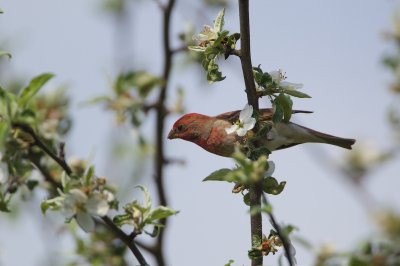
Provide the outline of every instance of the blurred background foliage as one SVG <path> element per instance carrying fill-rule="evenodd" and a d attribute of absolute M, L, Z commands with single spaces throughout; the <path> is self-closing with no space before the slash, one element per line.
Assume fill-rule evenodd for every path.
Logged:
<path fill-rule="evenodd" d="M 146 178 L 152 174 L 153 160 L 155 152 L 153 130 L 150 123 L 154 122 L 154 112 L 159 87 L 166 83 L 163 79 L 144 67 L 125 61 L 133 44 L 127 38 L 131 33 L 131 4 L 139 6 L 144 1 L 107 0 L 96 6 L 111 17 L 115 33 L 115 65 L 119 72 L 110 84 L 108 93 L 95 98 L 85 99 L 83 105 L 88 109 L 93 104 L 102 106 L 114 115 L 118 124 L 118 129 L 113 129 L 115 137 L 110 140 L 110 153 L 107 167 L 112 168 L 116 178 L 111 181 L 119 185 L 118 195 L 124 203 L 132 198 L 132 189 L 134 185 Z M 353 266 L 363 266 L 400 265 L 400 209 L 383 206 L 365 189 L 365 182 L 370 179 L 388 163 L 398 160 L 398 154 L 400 142 L 400 17 L 397 12 L 394 16 L 393 28 L 386 31 L 385 37 L 391 44 L 392 52 L 383 58 L 383 63 L 392 75 L 392 80 L 387 93 L 392 95 L 392 102 L 387 108 L 387 124 L 393 137 L 389 148 L 380 148 L 369 142 L 358 144 L 352 152 L 346 153 L 338 164 L 333 165 L 335 171 L 345 179 L 364 203 L 371 219 L 376 225 L 376 231 L 367 236 L 350 250 L 337 249 L 329 244 L 315 246 L 309 243 L 306 236 L 299 236 L 293 245 L 303 245 L 314 255 L 314 266 L 348 265 Z M 27 85 L 30 78 L 9 67 L 9 60 L 13 60 L 7 52 L 13 47 L 13 39 L 0 38 L 0 84 L 1 88 L 0 147 L 1 164 L 0 177 L 0 210 L 4 212 L 11 211 L 10 215 L 1 214 L 0 219 L 19 219 L 28 208 L 39 205 L 42 198 L 56 193 L 53 182 L 60 182 L 62 169 L 41 151 L 30 146 L 33 138 L 17 129 L 13 130 L 2 115 L 9 112 L 6 107 L 11 101 L 8 97 L 15 99 Z M 46 217 L 49 228 L 60 234 L 71 234 L 74 247 L 70 250 L 57 250 L 58 254 L 66 252 L 70 255 L 55 261 L 50 252 L 42 261 L 48 265 L 131 265 L 132 261 L 125 245 L 101 225 L 97 224 L 95 233 L 83 234 L 74 223 L 61 225 L 59 218 L 51 215 Z M 74 123 L 70 114 L 71 100 L 69 89 L 72 85 L 58 84 L 50 81 L 43 90 L 29 100 L 19 113 L 14 113 L 15 121 L 28 121 L 49 147 L 59 148 L 59 143 L 67 139 Z M 170 89 L 167 102 L 168 114 L 179 114 L 185 112 L 184 103 L 185 87 Z M 189 24 L 172 37 L 180 57 L 184 46 L 193 45 L 191 37 L 195 31 Z M 76 173 L 83 174 L 89 163 L 92 155 L 88 154 L 85 160 L 70 156 L 67 145 L 67 160 Z M 229 8 L 228 1 L 218 0 L 214 1 L 204 0 L 201 12 L 213 14 L 223 6 Z M 201 62 L 202 58 L 197 53 L 185 52 L 182 61 L 185 68 L 190 63 Z M 202 76 L 201 68 L 196 64 L 191 66 Z M 172 158 L 171 163 L 183 163 L 176 158 Z M 201 22 L 191 21 L 199 29 Z M 344 237 L 352 232 L 342 232 Z M 150 244 L 145 240 L 142 247 Z M 153 1 L 157 6 L 163 2 Z M 145 22 L 136 22 L 146 27 Z M 38 69 L 38 74 L 46 70 Z M 229 252 L 222 251 L 229 257 Z M 177 74 L 180 69 L 175 67 Z M 169 194 L 173 197 L 172 190 Z M 32 219 L 38 216 L 32 215 Z"/>

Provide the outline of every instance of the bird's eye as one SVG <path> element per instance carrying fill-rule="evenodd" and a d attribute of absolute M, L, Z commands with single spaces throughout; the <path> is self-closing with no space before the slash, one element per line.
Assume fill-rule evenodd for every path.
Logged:
<path fill-rule="evenodd" d="M 184 125 L 181 124 L 176 128 L 177 132 L 181 132 L 184 128 Z"/>

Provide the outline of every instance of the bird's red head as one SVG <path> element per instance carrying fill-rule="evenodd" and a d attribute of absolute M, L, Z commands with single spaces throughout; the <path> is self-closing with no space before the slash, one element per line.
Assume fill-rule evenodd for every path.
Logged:
<path fill-rule="evenodd" d="M 210 117 L 200 114 L 194 113 L 190 113 L 183 116 L 176 121 L 168 135 L 168 139 L 174 139 L 178 138 L 194 142 L 200 137 Z"/>

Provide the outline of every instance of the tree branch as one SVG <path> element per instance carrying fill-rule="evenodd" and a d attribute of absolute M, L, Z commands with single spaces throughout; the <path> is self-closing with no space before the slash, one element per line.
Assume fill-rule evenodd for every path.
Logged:
<path fill-rule="evenodd" d="M 241 44 L 240 57 L 246 90 L 248 104 L 252 106 L 257 114 L 259 111 L 258 97 L 257 97 L 253 74 L 252 64 L 251 60 L 250 39 L 249 9 L 249 0 L 238 0 L 240 25 Z M 251 239 L 255 236 L 262 240 L 262 216 L 260 211 L 250 216 L 251 232 Z M 250 186 L 249 190 L 250 200 L 250 209 L 259 207 L 261 204 L 262 187 L 260 182 Z M 252 259 L 252 266 L 259 266 L 263 264 L 263 256 L 258 258 Z"/>
<path fill-rule="evenodd" d="M 164 82 L 160 89 L 160 93 L 158 98 L 156 112 L 157 110 L 156 129 L 156 144 L 155 167 L 155 182 L 159 200 L 160 201 L 160 205 L 167 206 L 168 204 L 167 198 L 164 185 L 164 168 L 166 160 L 165 161 L 164 144 L 164 134 L 165 118 L 167 114 L 165 104 L 170 73 L 172 65 L 172 57 L 175 52 L 171 49 L 170 32 L 171 15 L 176 0 L 169 0 L 167 4 L 163 9 L 163 49 L 164 57 L 163 78 Z M 166 264 L 163 252 L 163 244 L 165 228 L 159 232 L 153 255 L 154 255 L 159 266 L 165 266 Z M 165 227 L 168 220 L 164 219 L 160 221 Z"/>
<path fill-rule="evenodd" d="M 71 169 L 68 165 L 65 160 L 57 156 L 57 154 L 49 149 L 39 138 L 31 127 L 25 124 L 21 123 L 15 123 L 17 122 L 13 123 L 12 124 L 13 127 L 18 128 L 31 135 L 34 140 L 34 145 L 38 146 L 38 147 L 55 161 L 67 174 L 67 175 L 71 175 L 72 174 L 72 170 Z"/>
<path fill-rule="evenodd" d="M 132 252 L 137 259 L 141 266 L 149 266 L 149 264 L 148 264 L 133 240 L 118 227 L 114 224 L 112 220 L 107 216 L 103 216 L 105 217 L 101 217 L 101 218 L 108 227 L 119 239 L 125 243 Z"/>
<path fill-rule="evenodd" d="M 241 39 L 241 50 L 240 50 L 242 70 L 246 87 L 247 98 L 248 100 L 248 104 L 252 105 L 254 109 L 258 112 L 259 108 L 258 99 L 255 86 L 251 58 L 250 34 L 249 13 L 249 0 L 238 0 L 239 6 L 240 31 Z"/>

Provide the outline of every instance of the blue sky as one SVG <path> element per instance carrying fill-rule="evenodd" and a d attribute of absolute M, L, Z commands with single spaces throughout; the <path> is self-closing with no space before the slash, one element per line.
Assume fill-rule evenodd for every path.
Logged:
<path fill-rule="evenodd" d="M 251 4 L 252 49 L 253 65 L 261 64 L 265 71 L 285 69 L 289 81 L 303 83 L 303 90 L 313 98 L 294 101 L 294 108 L 312 110 L 313 114 L 296 116 L 295 121 L 308 127 L 339 136 L 371 141 L 382 147 L 390 146 L 390 135 L 385 118 L 388 105 L 393 102 L 387 90 L 392 78 L 381 64 L 382 57 L 392 48 L 381 34 L 390 29 L 396 1 L 286 1 L 271 1 L 253 0 Z M 1 38 L 9 40 L 13 58 L 8 64 L 13 72 L 29 77 L 45 72 L 54 72 L 57 76 L 52 84 L 68 84 L 73 101 L 74 128 L 67 142 L 67 154 L 85 158 L 91 153 L 99 175 L 105 175 L 112 179 L 116 172 L 110 159 L 110 138 L 117 136 L 129 139 L 131 133 L 126 127 L 118 130 L 109 127 L 114 123 L 113 116 L 99 108 L 80 108 L 79 103 L 97 95 L 107 93 L 112 79 L 119 70 L 115 62 L 114 30 L 111 18 L 102 13 L 98 1 L 54 1 L 49 0 L 31 1 L 0 1 L 0 6 L 6 12 L 0 18 Z M 234 166 L 231 160 L 210 154 L 187 142 L 176 140 L 166 142 L 166 153 L 186 160 L 185 167 L 171 166 L 167 168 L 167 187 L 172 208 L 180 210 L 179 214 L 171 219 L 166 248 L 171 266 L 189 265 L 222 265 L 233 258 L 237 265 L 248 265 L 247 252 L 250 240 L 248 214 L 240 196 L 232 194 L 230 184 L 202 183 L 202 179 L 217 168 Z M 270 198 L 279 221 L 299 226 L 298 234 L 317 246 L 323 243 L 333 243 L 338 250 L 345 250 L 369 235 L 375 228 L 370 215 L 355 197 L 354 192 L 337 173 L 324 166 L 319 157 L 321 152 L 337 161 L 346 151 L 330 146 L 303 145 L 272 154 L 271 158 L 276 164 L 276 178 L 287 181 L 287 187 L 281 195 Z M 185 105 L 188 112 L 197 112 L 211 115 L 242 108 L 246 101 L 238 58 L 232 58 L 221 64 L 221 69 L 227 76 L 226 81 L 208 86 L 204 80 L 204 72 L 187 70 L 179 57 L 173 70 L 171 92 L 181 85 L 186 89 Z M 0 265 L 41 265 L 41 257 L 55 248 L 43 244 L 45 218 L 41 217 L 39 207 L 34 204 L 18 223 L 4 219 L 4 214 L 0 214 L 1 221 L 0 234 Z M 131 45 L 127 52 L 126 64 L 160 74 L 162 66 L 160 18 L 156 5 L 151 1 L 140 1 L 140 6 L 132 3 L 131 38 L 126 41 Z M 373 173 L 364 186 L 384 206 L 391 206 L 400 199 L 397 189 L 400 185 L 394 174 L 400 170 L 392 163 Z M 178 33 L 186 22 L 194 21 L 199 30 L 203 24 L 209 24 L 218 11 L 200 12 L 198 2 L 178 1 L 173 19 L 174 33 Z M 225 27 L 233 32 L 238 30 L 236 2 L 232 2 L 232 8 L 227 10 Z M 312 256 L 299 246 L 297 258 L 299 265 L 310 265 Z M 59 256 L 68 256 L 69 239 L 59 240 L 65 247 Z M 264 265 L 275 265 L 277 257 L 267 257 Z M 150 120 L 145 133 L 152 136 L 153 128 Z M 167 122 L 168 129 L 177 117 L 172 117 Z M 52 221 L 60 222 L 56 215 L 50 215 Z M 261 100 L 262 106 L 268 106 L 267 100 Z M 51 233 L 45 239 L 59 237 Z"/>

